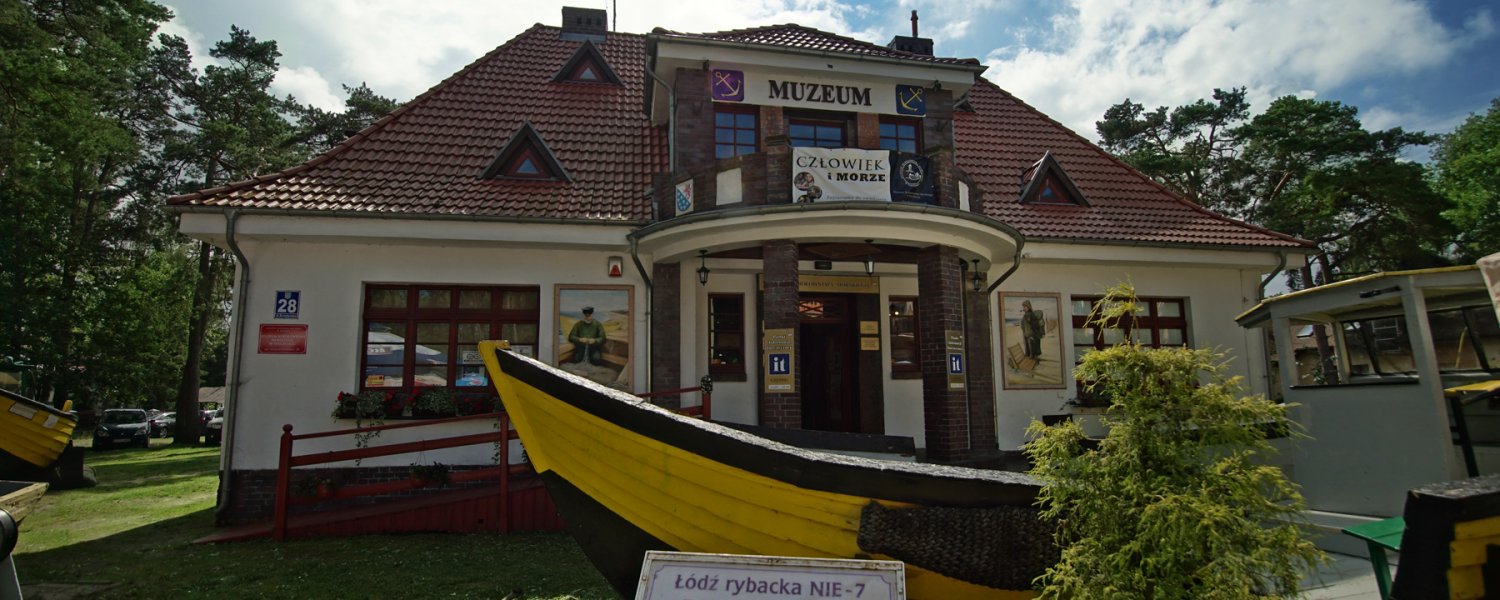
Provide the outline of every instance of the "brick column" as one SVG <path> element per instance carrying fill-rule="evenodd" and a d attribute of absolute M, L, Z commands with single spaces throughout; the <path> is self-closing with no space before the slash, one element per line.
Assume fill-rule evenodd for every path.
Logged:
<path fill-rule="evenodd" d="M 671 141 L 677 151 L 678 170 L 686 170 L 710 164 L 715 160 L 713 104 L 709 96 L 708 72 L 703 70 L 678 68 L 676 72 L 675 91 L 677 102 L 675 139 Z"/>
<path fill-rule="evenodd" d="M 657 391 L 683 387 L 681 383 L 681 317 L 680 278 L 682 269 L 680 263 L 657 263 L 653 266 L 650 316 L 651 328 L 650 337 L 651 341 L 650 356 L 651 373 L 650 390 Z M 680 399 L 673 397 L 662 400 L 661 404 L 674 409 L 680 407 Z"/>
<path fill-rule="evenodd" d="M 880 120 L 880 115 L 872 113 L 857 113 L 855 128 L 856 147 L 868 150 L 880 150 L 880 134 L 879 130 Z"/>
<path fill-rule="evenodd" d="M 991 341 L 991 312 L 990 294 L 983 291 L 975 293 L 970 286 L 964 286 L 965 304 L 966 365 L 968 380 L 970 447 L 975 451 L 997 450 L 994 359 Z"/>
<path fill-rule="evenodd" d="M 798 310 L 799 290 L 798 249 L 796 243 L 790 240 L 765 241 L 762 246 L 765 284 L 762 296 L 762 318 L 766 329 L 792 329 L 795 346 L 800 349 L 800 322 Z M 793 360 L 794 393 L 768 393 L 764 391 L 764 381 L 760 383 L 759 421 L 764 426 L 799 430 L 802 426 L 801 401 L 801 368 Z M 763 376 L 765 366 L 758 359 L 757 363 Z"/>
<path fill-rule="evenodd" d="M 964 332 L 962 275 L 956 248 L 934 244 L 917 252 L 919 305 L 918 317 L 921 334 L 920 357 L 923 382 L 923 406 L 927 459 L 934 462 L 950 462 L 966 458 L 970 447 L 968 394 L 966 389 L 950 389 L 948 383 L 948 361 L 946 353 L 946 331 Z"/>

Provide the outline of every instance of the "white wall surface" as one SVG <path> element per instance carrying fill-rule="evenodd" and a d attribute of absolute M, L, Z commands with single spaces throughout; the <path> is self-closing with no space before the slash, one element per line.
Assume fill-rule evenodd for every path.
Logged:
<path fill-rule="evenodd" d="M 646 304 L 644 286 L 628 259 L 623 278 L 607 278 L 607 257 L 622 254 L 614 251 L 545 249 L 539 250 L 494 245 L 490 247 L 337 243 L 240 240 L 252 268 L 245 308 L 246 323 L 233 442 L 233 469 L 274 469 L 282 424 L 293 424 L 295 434 L 353 427 L 353 421 L 330 418 L 337 393 L 358 390 L 363 288 L 368 283 L 410 283 L 538 286 L 540 305 L 539 357 L 553 356 L 556 331 L 553 284 L 635 285 L 634 341 L 636 356 L 644 356 Z M 262 324 L 308 324 L 306 355 L 257 354 L 258 326 Z M 488 464 L 495 449 L 486 445 L 365 460 L 362 465 L 377 466 L 439 461 L 451 464 Z M 490 431 L 493 424 L 476 423 L 384 432 L 371 445 L 413 440 L 421 437 Z M 276 290 L 300 290 L 302 307 L 298 320 L 274 319 L 274 302 Z M 296 452 L 350 448 L 348 437 L 302 442 Z M 632 362 L 634 385 L 643 390 L 646 368 L 643 360 Z M 608 233 L 602 228 L 594 229 L 600 236 Z"/>

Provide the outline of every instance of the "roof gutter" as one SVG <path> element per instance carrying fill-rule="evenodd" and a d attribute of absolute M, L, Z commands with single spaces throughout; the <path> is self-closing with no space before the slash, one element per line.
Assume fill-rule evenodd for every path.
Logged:
<path fill-rule="evenodd" d="M 436 221 L 493 222 L 535 224 L 590 225 L 605 226 L 639 226 L 647 224 L 648 220 L 610 220 L 558 217 L 523 217 L 496 215 L 417 213 L 401 213 L 345 210 L 331 211 L 277 208 L 251 208 L 199 205 L 168 205 L 166 210 L 182 213 L 219 213 L 235 211 L 248 215 L 265 216 L 316 217 Z"/>
<path fill-rule="evenodd" d="M 1286 253 L 1293 250 L 1286 247 L 1258 246 L 1220 244 L 1213 244 L 1194 242 L 1169 242 L 1147 241 L 1113 240 L 1102 240 L 1087 238 L 1049 237 L 1036 237 L 1032 240 L 1041 243 L 1055 243 L 1079 245 L 1116 246 L 1146 247 L 1175 249 L 1188 249 L 1234 251 L 1269 252 Z M 1312 253 L 1315 249 L 1307 248 L 1308 253 Z"/>
<path fill-rule="evenodd" d="M 228 513 L 231 497 L 233 460 L 240 366 L 243 354 L 245 322 L 245 301 L 250 279 L 248 260 L 239 247 L 235 235 L 239 212 L 234 209 L 225 210 L 226 228 L 226 244 L 233 254 L 238 265 L 239 280 L 234 286 L 231 304 L 233 344 L 228 358 L 223 428 L 221 434 L 221 463 L 218 501 L 215 512 L 216 521 L 222 522 Z"/>

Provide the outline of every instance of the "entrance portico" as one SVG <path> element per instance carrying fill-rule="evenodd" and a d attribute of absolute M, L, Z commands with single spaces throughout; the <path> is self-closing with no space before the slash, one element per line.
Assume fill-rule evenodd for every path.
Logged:
<path fill-rule="evenodd" d="M 755 389 L 755 418 L 763 426 L 884 434 L 887 404 L 917 402 L 909 387 L 888 395 L 886 365 L 879 341 L 892 286 L 917 292 L 917 369 L 909 375 L 921 378 L 920 408 L 928 460 L 963 460 L 978 451 L 995 450 L 994 400 L 987 273 L 1014 260 L 1022 237 L 1001 222 L 971 212 L 943 206 L 881 202 L 846 202 L 745 206 L 692 213 L 653 224 L 631 234 L 637 259 L 653 263 L 651 371 L 655 389 L 671 389 L 698 377 L 681 369 L 699 364 L 684 358 L 673 342 L 673 323 L 686 330 L 710 322 L 694 309 L 705 304 L 695 270 L 706 269 L 706 277 L 755 274 L 759 301 L 754 303 L 746 362 L 760 367 L 746 372 Z M 788 384 L 772 384 L 766 337 L 784 332 L 790 336 L 793 361 Z M 712 351 L 703 336 L 687 352 L 706 357 Z M 677 282 L 678 295 L 662 289 L 664 282 Z"/>

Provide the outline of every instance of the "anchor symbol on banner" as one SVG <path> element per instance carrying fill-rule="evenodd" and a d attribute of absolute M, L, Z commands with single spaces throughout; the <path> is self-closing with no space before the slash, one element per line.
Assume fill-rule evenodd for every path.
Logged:
<path fill-rule="evenodd" d="M 908 94 L 898 99 L 904 109 L 913 112 L 920 112 L 923 107 L 915 105 L 922 103 L 922 97 L 924 92 L 924 88 L 916 87 L 908 87 Z"/>
<path fill-rule="evenodd" d="M 726 91 L 721 95 L 730 96 L 739 96 L 740 90 L 734 77 L 730 73 L 722 71 L 714 71 L 715 87 L 723 87 Z"/>

